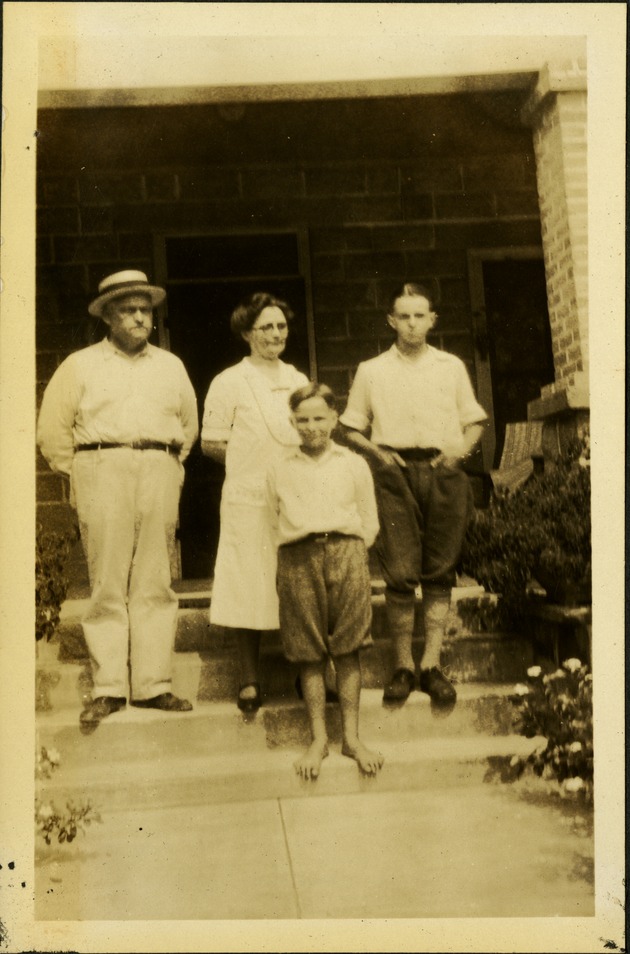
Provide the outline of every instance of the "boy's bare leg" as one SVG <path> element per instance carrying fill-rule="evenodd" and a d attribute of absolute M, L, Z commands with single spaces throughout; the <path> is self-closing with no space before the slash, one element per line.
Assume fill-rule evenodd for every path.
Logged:
<path fill-rule="evenodd" d="M 316 779 L 319 774 L 322 761 L 328 754 L 328 743 L 325 718 L 325 677 L 326 659 L 319 662 L 302 664 L 300 668 L 300 675 L 304 699 L 308 713 L 311 731 L 312 741 L 305 753 L 294 763 L 295 770 L 303 779 Z"/>
<path fill-rule="evenodd" d="M 370 750 L 360 741 L 358 734 L 360 693 L 361 689 L 361 673 L 358 653 L 356 652 L 335 658 L 337 677 L 337 683 L 340 705 L 343 737 L 342 754 L 355 759 L 364 773 L 374 776 L 382 766 L 384 759 L 381 754 Z"/>

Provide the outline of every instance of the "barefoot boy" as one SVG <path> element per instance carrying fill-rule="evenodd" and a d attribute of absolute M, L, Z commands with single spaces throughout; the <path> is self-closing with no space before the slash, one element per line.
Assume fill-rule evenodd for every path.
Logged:
<path fill-rule="evenodd" d="M 289 400 L 292 422 L 300 436 L 300 446 L 272 463 L 267 476 L 267 492 L 270 509 L 276 516 L 277 540 L 279 545 L 277 583 L 279 596 L 281 637 L 286 658 L 299 664 L 302 688 L 311 726 L 312 743 L 295 765 L 296 771 L 304 780 L 317 778 L 323 758 L 329 753 L 325 717 L 325 669 L 328 656 L 334 658 L 342 722 L 343 743 L 342 753 L 356 760 L 364 774 L 377 774 L 384 757 L 367 749 L 358 738 L 359 703 L 361 684 L 359 649 L 371 644 L 371 602 L 367 549 L 374 541 L 379 528 L 372 477 L 365 461 L 357 454 L 332 442 L 330 436 L 337 422 L 334 394 L 326 385 L 312 383 L 294 391 Z"/>

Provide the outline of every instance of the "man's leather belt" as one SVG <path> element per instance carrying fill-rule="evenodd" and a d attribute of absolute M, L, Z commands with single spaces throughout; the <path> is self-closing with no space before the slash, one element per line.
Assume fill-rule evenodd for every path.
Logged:
<path fill-rule="evenodd" d="M 412 460 L 421 461 L 430 460 L 440 455 L 441 451 L 437 448 L 430 447 L 422 448 L 397 448 L 381 445 L 382 449 L 390 452 L 394 452 L 398 454 L 405 460 Z"/>
<path fill-rule="evenodd" d="M 282 544 L 283 547 L 291 546 L 308 542 L 323 543 L 341 539 L 363 539 L 357 535 L 331 531 L 333 532 L 311 533 L 298 539 Z"/>
<path fill-rule="evenodd" d="M 130 448 L 140 450 L 158 450 L 169 453 L 174 456 L 178 456 L 181 450 L 179 445 L 165 443 L 156 441 L 146 440 L 123 443 L 107 442 L 99 442 L 77 445 L 74 451 L 88 451 L 118 448 Z"/>

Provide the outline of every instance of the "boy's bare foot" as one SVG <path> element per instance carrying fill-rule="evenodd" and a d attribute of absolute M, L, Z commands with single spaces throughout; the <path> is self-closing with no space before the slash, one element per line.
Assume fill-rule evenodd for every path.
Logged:
<path fill-rule="evenodd" d="M 382 766 L 385 758 L 379 753 L 371 751 L 361 742 L 358 740 L 353 745 L 344 742 L 342 748 L 342 754 L 347 756 L 356 760 L 360 768 L 365 774 L 372 775 L 376 775 Z"/>
<path fill-rule="evenodd" d="M 295 771 L 302 779 L 316 779 L 319 775 L 321 764 L 324 758 L 328 756 L 329 752 L 327 742 L 324 741 L 314 740 L 305 752 L 294 764 Z"/>

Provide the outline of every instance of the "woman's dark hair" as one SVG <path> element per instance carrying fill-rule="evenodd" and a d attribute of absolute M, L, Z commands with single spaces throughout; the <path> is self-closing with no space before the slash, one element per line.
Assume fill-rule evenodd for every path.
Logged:
<path fill-rule="evenodd" d="M 413 282 L 406 282 L 390 297 L 389 312 L 390 315 L 393 311 L 397 300 L 402 297 L 409 296 L 421 296 L 427 299 L 431 311 L 435 311 L 436 299 L 435 294 L 428 288 L 421 284 Z"/>
<path fill-rule="evenodd" d="M 293 312 L 288 304 L 267 292 L 255 292 L 239 304 L 232 313 L 230 320 L 230 328 L 237 338 L 241 337 L 243 333 L 251 330 L 261 312 L 267 307 L 273 306 L 279 308 L 283 313 L 288 322 L 293 318 Z"/>
<path fill-rule="evenodd" d="M 289 398 L 289 406 L 292 412 L 296 411 L 300 404 L 304 401 L 314 397 L 321 397 L 331 409 L 336 411 L 336 398 L 333 391 L 329 386 L 312 381 L 292 392 Z"/>

